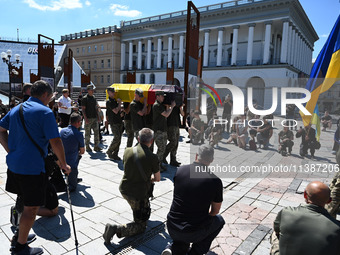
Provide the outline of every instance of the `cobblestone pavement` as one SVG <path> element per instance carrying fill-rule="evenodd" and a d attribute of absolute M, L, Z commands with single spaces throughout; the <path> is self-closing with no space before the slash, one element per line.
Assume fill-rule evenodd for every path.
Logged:
<path fill-rule="evenodd" d="M 167 171 L 162 174 L 161 182 L 157 183 L 154 191 L 155 199 L 151 202 L 152 212 L 146 233 L 131 238 L 121 239 L 114 237 L 111 245 L 105 245 L 102 236 L 106 223 L 129 223 L 132 219 L 132 214 L 128 204 L 122 197 L 118 189 L 123 172 L 122 162 L 115 162 L 108 159 L 105 152 L 112 139 L 112 135 L 103 135 L 105 140 L 101 146 L 104 152 L 94 153 L 85 153 L 79 164 L 79 177 L 84 179 L 79 185 L 77 192 L 71 194 L 77 236 L 79 243 L 78 254 L 146 254 L 150 255 L 160 254 L 167 243 L 171 241 L 164 224 L 172 201 L 173 179 L 176 168 L 169 166 Z M 224 189 L 224 198 L 221 213 L 227 223 L 213 243 L 209 254 L 253 254 L 260 255 L 269 254 L 270 245 L 269 237 L 276 214 L 285 206 L 296 206 L 303 202 L 303 190 L 310 180 L 319 180 L 330 183 L 333 172 L 320 174 L 315 171 L 309 176 L 298 173 L 283 174 L 259 173 L 252 175 L 248 173 L 240 173 L 229 175 L 225 173 L 219 174 L 223 181 Z M 277 153 L 277 135 L 279 131 L 279 124 L 275 124 L 274 135 L 270 141 L 271 145 L 268 150 L 249 151 L 240 149 L 233 145 L 225 143 L 225 138 L 219 143 L 219 147 L 215 152 L 215 161 L 211 164 L 243 166 L 258 166 L 265 164 L 276 166 L 310 166 L 314 164 L 321 164 L 330 170 L 335 162 L 335 157 L 331 153 L 333 143 L 334 129 L 321 134 L 321 149 L 317 151 L 315 161 L 308 158 L 303 159 L 298 156 L 300 139 L 295 139 L 292 156 L 284 157 Z M 37 218 L 33 228 L 38 237 L 33 245 L 42 247 L 46 254 L 77 254 L 75 244 L 67 195 L 60 192 L 59 197 L 60 207 L 58 216 L 50 218 Z M 6 174 L 5 151 L 1 146 L 0 151 L 0 216 L 0 254 L 8 254 L 9 240 L 12 236 L 12 230 L 9 221 L 10 207 L 14 204 L 15 196 L 5 191 Z M 181 130 L 180 145 L 178 149 L 178 160 L 184 164 L 188 164 L 193 154 L 197 148 L 185 142 L 188 138 L 185 130 Z M 126 138 L 124 134 L 119 154 L 122 158 L 126 142 Z"/>

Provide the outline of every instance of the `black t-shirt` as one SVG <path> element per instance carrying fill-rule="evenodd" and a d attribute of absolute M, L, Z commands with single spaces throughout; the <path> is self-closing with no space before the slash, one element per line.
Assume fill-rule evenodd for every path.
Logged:
<path fill-rule="evenodd" d="M 174 178 L 174 190 L 173 201 L 169 212 L 167 216 L 168 224 L 173 228 L 179 231 L 188 232 L 196 230 L 199 228 L 207 226 L 210 222 L 211 217 L 209 215 L 210 206 L 212 202 L 221 203 L 223 200 L 223 190 L 222 181 L 214 175 L 200 172 L 198 178 L 192 178 L 190 171 L 196 171 L 194 170 L 203 166 L 196 162 L 191 165 L 182 166 L 178 169 Z"/>
<path fill-rule="evenodd" d="M 95 97 L 87 94 L 83 97 L 81 105 L 85 107 L 85 111 L 87 119 L 88 118 L 97 118 L 97 113 L 98 115 L 97 108 L 97 102 Z"/>
<path fill-rule="evenodd" d="M 332 119 L 333 118 L 329 115 L 325 116 L 324 117 L 323 115 L 322 120 L 328 121 Z"/>
<path fill-rule="evenodd" d="M 106 102 L 107 117 L 109 122 L 115 124 L 121 124 L 122 122 L 121 116 L 119 111 L 116 115 L 113 111 L 113 109 L 117 108 L 119 106 L 117 100 L 113 98 L 109 98 Z"/>
<path fill-rule="evenodd" d="M 180 108 L 177 106 L 175 106 L 172 110 L 172 111 L 168 118 L 167 119 L 167 124 L 168 126 L 172 126 L 179 127 L 180 125 Z"/>
<path fill-rule="evenodd" d="M 271 124 L 268 122 L 269 123 L 265 123 L 259 128 L 262 129 L 267 128 L 267 129 L 261 132 L 261 136 L 264 138 L 269 138 L 270 130 L 273 129 Z"/>
<path fill-rule="evenodd" d="M 163 116 L 162 113 L 167 110 L 166 109 L 165 105 L 162 104 L 157 101 L 156 101 L 153 106 L 152 108 L 153 112 L 153 129 L 156 133 L 156 131 L 161 131 L 163 132 L 167 130 L 167 122 L 166 117 Z"/>
<path fill-rule="evenodd" d="M 141 102 L 133 100 L 130 104 L 130 113 L 131 115 L 132 127 L 134 131 L 138 131 L 144 128 L 145 127 L 145 123 L 144 116 L 141 116 L 137 113 L 142 110 L 143 110 L 144 105 Z"/>
<path fill-rule="evenodd" d="M 125 113 L 124 116 L 124 120 L 131 120 L 131 118 L 130 111 L 129 113 Z M 130 103 L 129 102 L 125 102 L 124 101 L 123 106 L 125 110 L 129 107 Z"/>
<path fill-rule="evenodd" d="M 231 105 L 227 102 L 224 102 L 223 109 L 224 107 L 223 112 L 225 114 L 231 114 L 232 106 L 233 102 L 232 100 L 228 101 L 232 104 Z"/>

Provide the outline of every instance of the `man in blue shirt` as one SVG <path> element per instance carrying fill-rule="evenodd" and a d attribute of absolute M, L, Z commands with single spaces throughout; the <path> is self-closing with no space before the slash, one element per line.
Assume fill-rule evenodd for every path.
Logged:
<path fill-rule="evenodd" d="M 6 162 L 8 166 L 6 188 L 7 191 L 20 195 L 23 199 L 24 209 L 20 219 L 18 239 L 16 247 L 12 250 L 12 254 L 43 254 L 42 248 L 32 248 L 27 245 L 27 240 L 28 234 L 34 223 L 37 212 L 41 206 L 45 204 L 46 185 L 45 166 L 44 159 L 41 155 L 38 149 L 32 142 L 25 131 L 21 122 L 19 112 L 20 105 L 10 111 L 0 122 L 0 142 L 8 154 L 6 158 Z M 59 134 L 56 122 L 52 111 L 46 106 L 49 102 L 52 95 L 52 90 L 47 82 L 40 80 L 34 83 L 31 89 L 31 96 L 27 101 L 23 103 L 23 112 L 25 125 L 29 133 L 33 139 L 43 150 L 46 157 L 49 142 L 60 162 L 61 168 L 66 174 L 70 174 L 70 168 L 66 163 L 64 149 Z"/>
<path fill-rule="evenodd" d="M 72 113 L 70 119 L 70 123 L 72 124 L 65 128 L 60 131 L 60 135 L 65 149 L 66 160 L 67 164 L 71 167 L 71 172 L 68 177 L 70 191 L 75 191 L 78 181 L 78 166 L 81 153 L 83 155 L 85 151 L 84 144 L 84 138 L 82 133 L 77 129 L 81 126 L 82 122 L 81 116 L 77 113 Z"/>

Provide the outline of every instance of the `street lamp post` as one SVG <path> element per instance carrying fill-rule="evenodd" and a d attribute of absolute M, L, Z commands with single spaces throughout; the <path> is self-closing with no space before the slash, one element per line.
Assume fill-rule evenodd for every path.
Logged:
<path fill-rule="evenodd" d="M 12 96 L 11 79 L 11 75 L 12 71 L 13 73 L 17 71 L 14 69 L 13 71 L 13 67 L 15 67 L 11 64 L 17 63 L 18 64 L 20 60 L 20 56 L 21 55 L 17 54 L 14 55 L 16 62 L 12 62 L 10 61 L 12 56 L 12 52 L 11 50 L 7 50 L 7 52 L 1 52 L 1 57 L 4 63 L 6 63 L 8 65 L 9 83 L 9 103 L 10 101 Z"/>

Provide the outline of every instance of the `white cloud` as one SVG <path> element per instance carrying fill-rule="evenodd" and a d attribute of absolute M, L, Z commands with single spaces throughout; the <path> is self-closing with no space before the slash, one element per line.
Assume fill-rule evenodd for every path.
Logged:
<path fill-rule="evenodd" d="M 83 6 L 80 0 L 52 0 L 49 5 L 43 5 L 39 4 L 34 0 L 24 0 L 24 3 L 26 3 L 30 6 L 29 7 L 37 9 L 43 11 L 57 11 L 61 9 L 69 9 L 82 8 Z"/>
<path fill-rule="evenodd" d="M 113 12 L 115 16 L 132 17 L 137 17 L 141 15 L 142 13 L 140 11 L 136 10 L 129 10 L 129 6 L 122 5 L 116 4 L 112 4 L 110 7 L 110 8 Z"/>
<path fill-rule="evenodd" d="M 329 34 L 323 34 L 319 36 L 321 37 L 319 38 L 328 38 Z"/>
<path fill-rule="evenodd" d="M 91 2 L 89 1 L 85 1 L 85 5 L 88 6 L 92 5 L 91 4 Z"/>

